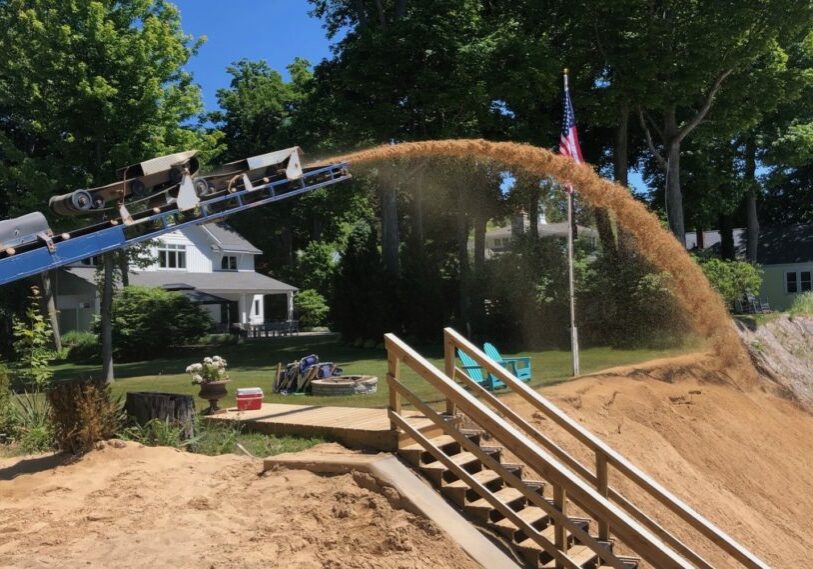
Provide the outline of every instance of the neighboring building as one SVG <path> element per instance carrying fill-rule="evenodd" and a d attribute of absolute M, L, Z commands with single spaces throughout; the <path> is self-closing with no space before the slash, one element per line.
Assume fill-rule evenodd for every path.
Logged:
<path fill-rule="evenodd" d="M 130 284 L 162 288 L 181 292 L 206 309 L 220 328 L 227 329 L 230 324 L 256 324 L 275 319 L 293 319 L 293 297 L 298 288 L 255 272 L 255 257 L 260 251 L 224 222 L 185 228 L 163 235 L 152 248 L 151 254 L 156 260 L 153 265 L 144 269 L 131 269 L 129 276 Z M 88 330 L 99 309 L 99 297 L 95 279 L 96 259 L 92 258 L 60 270 L 56 280 L 56 299 L 61 331 Z M 266 300 L 269 295 L 286 295 L 286 314 L 266 315 Z"/>
<path fill-rule="evenodd" d="M 761 227 L 757 251 L 757 262 L 763 270 L 763 281 L 760 293 L 760 297 L 768 302 L 773 310 L 787 310 L 797 294 L 813 290 L 813 225 L 796 224 L 788 226 Z M 745 259 L 746 238 L 744 229 L 734 229 L 735 254 L 738 259 Z M 705 249 L 719 249 L 720 238 L 719 231 L 704 232 L 704 241 Z M 697 241 L 695 233 L 686 233 L 687 249 L 696 249 Z"/>
<path fill-rule="evenodd" d="M 528 233 L 530 226 L 529 216 L 526 212 L 513 217 L 509 225 L 492 228 L 487 230 L 485 236 L 485 247 L 486 259 L 510 250 L 511 243 L 515 236 Z M 544 216 L 540 214 L 537 229 L 540 238 L 556 237 L 567 238 L 569 227 L 568 222 L 552 223 L 547 223 Z M 594 246 L 598 237 L 597 232 L 592 228 L 577 226 L 578 237 L 590 239 Z M 469 238 L 468 246 L 469 250 L 473 250 L 473 238 Z"/>

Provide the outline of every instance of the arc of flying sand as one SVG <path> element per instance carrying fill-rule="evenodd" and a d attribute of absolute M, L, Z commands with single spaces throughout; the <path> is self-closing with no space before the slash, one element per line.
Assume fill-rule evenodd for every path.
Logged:
<path fill-rule="evenodd" d="M 574 185 L 578 192 L 591 206 L 610 209 L 622 227 L 635 237 L 640 252 L 655 265 L 671 275 L 673 289 L 682 307 L 689 312 L 691 321 L 697 332 L 712 340 L 715 351 L 727 364 L 744 363 L 749 360 L 731 323 L 728 312 L 721 298 L 711 287 L 702 271 L 672 234 L 663 229 L 657 217 L 640 202 L 634 199 L 626 188 L 601 177 L 587 164 L 577 164 L 568 158 L 532 145 L 508 142 L 496 142 L 480 139 L 451 139 L 410 142 L 376 147 L 333 157 L 319 163 L 344 162 L 360 164 L 394 159 L 441 156 L 468 159 L 475 157 L 491 159 L 508 166 L 521 169 L 540 177 L 550 176 Z"/>

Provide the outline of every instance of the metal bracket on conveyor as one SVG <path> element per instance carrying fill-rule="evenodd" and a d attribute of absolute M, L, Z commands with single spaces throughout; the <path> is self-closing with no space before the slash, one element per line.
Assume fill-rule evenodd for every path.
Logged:
<path fill-rule="evenodd" d="M 52 239 L 51 235 L 45 232 L 37 232 L 37 237 L 45 243 L 50 254 L 54 254 L 56 251 L 56 247 Z"/>

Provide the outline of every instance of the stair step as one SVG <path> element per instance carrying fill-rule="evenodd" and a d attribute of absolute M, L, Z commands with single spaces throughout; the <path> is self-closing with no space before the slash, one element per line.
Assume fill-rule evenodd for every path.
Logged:
<path fill-rule="evenodd" d="M 452 482 L 446 483 L 441 490 L 443 494 L 456 504 L 461 507 L 465 506 L 468 502 L 467 497 L 474 492 L 465 481 L 459 479 Z M 485 486 L 491 491 L 495 491 L 499 490 L 503 483 L 499 474 L 492 470 L 488 469 L 484 469 L 477 472 L 472 475 L 479 483 Z"/>
<path fill-rule="evenodd" d="M 525 549 L 531 549 L 540 552 L 544 551 L 541 545 L 540 545 L 530 537 L 527 537 L 518 543 L 518 547 Z M 555 544 L 555 535 L 556 529 L 555 525 L 552 524 L 544 528 L 540 533 L 542 537 Z M 572 536 L 569 531 L 566 531 L 566 536 L 569 542 L 572 543 Z"/>
<path fill-rule="evenodd" d="M 424 464 L 419 467 L 421 471 L 437 488 L 442 485 L 444 475 L 450 470 L 440 461 L 436 461 L 428 464 Z M 479 469 L 479 458 L 471 452 L 462 452 L 449 457 L 454 463 L 468 471 L 475 471 Z"/>
<path fill-rule="evenodd" d="M 481 498 L 466 505 L 465 508 L 469 515 L 481 523 L 486 523 L 490 520 L 492 515 L 496 510 L 486 498 Z M 524 495 L 518 490 L 512 487 L 505 487 L 494 493 L 495 497 L 512 509 L 519 509 L 525 500 Z"/>
<path fill-rule="evenodd" d="M 537 529 L 543 527 L 549 523 L 550 519 L 548 515 L 542 508 L 535 506 L 527 506 L 516 513 L 524 521 Z M 493 524 L 500 533 L 512 541 L 515 537 L 515 534 L 520 530 L 516 524 L 507 518 L 503 518 Z"/>
<path fill-rule="evenodd" d="M 584 567 L 588 566 L 596 561 L 597 555 L 588 547 L 579 545 L 575 545 L 569 549 L 566 555 L 574 563 L 580 567 Z M 545 569 L 551 569 L 556 567 L 556 561 L 552 559 L 540 566 Z"/>
<path fill-rule="evenodd" d="M 419 466 L 423 462 L 433 460 L 430 453 L 419 443 L 413 443 L 402 447 L 398 450 L 398 454 L 409 463 L 414 466 Z M 447 452 L 449 448 L 455 448 L 459 449 L 459 443 L 452 437 L 448 435 L 442 435 L 429 440 L 437 447 Z"/>

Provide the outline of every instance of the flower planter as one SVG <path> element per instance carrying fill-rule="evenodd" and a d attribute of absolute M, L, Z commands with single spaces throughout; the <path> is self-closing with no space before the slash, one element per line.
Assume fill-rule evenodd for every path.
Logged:
<path fill-rule="evenodd" d="M 200 388 L 199 397 L 205 400 L 209 401 L 210 406 L 204 411 L 204 414 L 211 415 L 226 412 L 218 406 L 218 402 L 228 394 L 226 386 L 231 380 L 221 380 L 219 381 L 209 382 L 200 384 Z"/>

